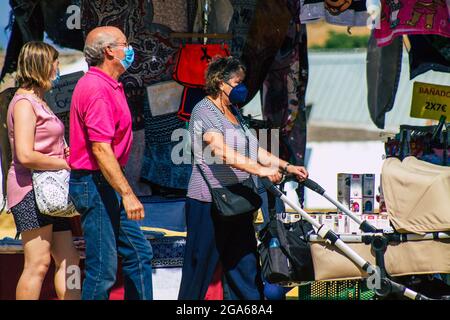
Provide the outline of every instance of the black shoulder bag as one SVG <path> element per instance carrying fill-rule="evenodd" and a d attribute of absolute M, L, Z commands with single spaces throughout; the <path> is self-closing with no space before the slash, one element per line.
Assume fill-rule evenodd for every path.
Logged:
<path fill-rule="evenodd" d="M 245 181 L 231 185 L 213 189 L 198 163 L 196 164 L 208 186 L 212 197 L 213 208 L 220 216 L 227 217 L 231 217 L 256 211 L 262 206 L 262 200 L 259 195 L 251 174 Z M 238 110 L 235 109 L 235 114 L 243 130 L 246 137 L 246 156 L 249 157 L 250 142 L 247 135 L 246 130 L 243 124 Z"/>

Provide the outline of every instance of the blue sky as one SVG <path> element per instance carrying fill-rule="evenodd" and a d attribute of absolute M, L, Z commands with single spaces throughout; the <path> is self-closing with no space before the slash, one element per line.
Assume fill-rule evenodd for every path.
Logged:
<path fill-rule="evenodd" d="M 7 26 L 9 19 L 9 15 L 10 9 L 9 0 L 0 0 L 0 46 L 4 49 L 6 49 L 7 43 L 8 42 L 9 34 L 5 34 L 4 28 Z"/>

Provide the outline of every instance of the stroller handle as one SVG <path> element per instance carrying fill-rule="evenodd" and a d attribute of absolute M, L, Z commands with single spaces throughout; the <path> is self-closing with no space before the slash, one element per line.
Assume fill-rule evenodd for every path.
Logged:
<path fill-rule="evenodd" d="M 319 185 L 319 184 L 312 180 L 308 178 L 303 182 L 304 186 L 316 192 L 321 195 L 324 195 L 325 191 L 326 190 Z"/>
<path fill-rule="evenodd" d="M 274 194 L 275 196 L 279 196 L 281 191 L 277 188 L 275 186 L 267 177 L 263 177 L 259 179 L 265 188 L 267 190 Z M 320 194 L 320 195 L 324 195 L 325 193 L 325 189 L 320 186 L 319 184 L 312 180 L 308 178 L 303 182 L 302 183 L 308 188 Z"/>

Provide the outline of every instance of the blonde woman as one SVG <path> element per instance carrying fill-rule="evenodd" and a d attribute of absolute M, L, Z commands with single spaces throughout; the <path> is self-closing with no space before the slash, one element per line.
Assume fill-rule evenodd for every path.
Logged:
<path fill-rule="evenodd" d="M 69 155 L 69 150 L 65 146 L 63 138 L 64 132 L 64 125 L 53 113 L 44 100 L 44 93 L 52 87 L 52 80 L 59 78 L 58 67 L 58 52 L 51 46 L 42 42 L 30 42 L 25 44 L 21 50 L 18 61 L 17 80 L 19 87 L 8 108 L 7 121 L 9 138 L 13 157 L 7 180 L 7 189 L 8 205 L 14 217 L 17 231 L 21 233 L 24 251 L 24 268 L 16 289 L 16 299 L 39 300 L 42 284 L 48 270 L 52 256 L 55 262 L 55 288 L 59 299 L 80 299 L 80 289 L 66 288 L 66 269 L 72 265 L 78 266 L 79 256 L 73 244 L 70 223 L 68 218 L 55 218 L 43 215 L 38 210 L 32 185 L 31 170 L 51 170 L 70 169 L 66 159 Z"/>

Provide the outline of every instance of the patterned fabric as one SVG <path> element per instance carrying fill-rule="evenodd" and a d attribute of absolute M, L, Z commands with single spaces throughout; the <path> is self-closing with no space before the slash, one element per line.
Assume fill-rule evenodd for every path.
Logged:
<path fill-rule="evenodd" d="M 303 164 L 305 151 L 306 139 L 305 98 L 308 76 L 308 67 L 307 48 L 306 25 L 296 25 L 294 17 L 290 23 L 288 33 L 284 41 L 283 46 L 277 53 L 264 82 L 262 94 L 264 119 L 269 121 L 275 127 L 280 127 L 282 130 L 282 144 L 281 157 L 287 160 L 294 161 L 299 164 Z M 290 138 L 295 128 L 295 139 Z"/>
<path fill-rule="evenodd" d="M 185 237 L 166 237 L 158 239 L 150 240 L 153 251 L 152 267 L 156 268 L 177 267 L 182 267 L 185 249 L 186 241 Z"/>
<path fill-rule="evenodd" d="M 301 8 L 299 17 L 300 23 L 309 23 L 324 19 L 327 23 L 345 26 L 366 26 L 369 17 L 366 11 L 366 0 L 351 0 L 347 1 L 343 0 L 339 0 L 335 1 L 331 0 L 300 0 Z"/>
<path fill-rule="evenodd" d="M 227 41 L 231 49 L 231 55 L 239 58 L 242 54 L 250 27 L 256 8 L 257 0 L 231 0 L 234 12 L 229 28 L 233 36 L 233 40 Z"/>
<path fill-rule="evenodd" d="M 169 144 L 171 141 L 171 135 L 174 130 L 181 128 L 185 128 L 185 124 L 176 116 L 176 113 L 170 113 L 170 114 L 152 117 L 145 113 L 145 125 L 146 139 L 146 143 L 153 144 Z"/>
<path fill-rule="evenodd" d="M 51 170 L 47 171 L 35 170 L 32 173 L 33 187 L 38 208 L 42 213 L 55 216 L 66 217 L 72 217 L 78 215 L 72 202 L 68 194 L 70 171 L 65 169 L 55 171 Z"/>
<path fill-rule="evenodd" d="M 305 165 L 306 142 L 307 138 L 306 121 L 306 111 L 305 100 L 308 77 L 308 65 L 307 44 L 306 25 L 298 25 L 293 17 L 290 23 L 288 32 L 282 48 L 278 52 L 265 80 L 262 93 L 263 105 L 263 116 L 275 126 L 281 128 L 279 157 L 297 165 Z M 303 197 L 303 187 L 299 187 L 297 191 L 301 204 Z"/>
<path fill-rule="evenodd" d="M 180 189 L 185 190 L 187 189 L 192 169 L 191 164 L 174 164 L 171 157 L 173 149 L 180 143 L 178 142 L 172 142 L 168 144 L 151 144 L 145 148 L 141 172 L 141 178 L 146 180 L 161 187 L 175 189 Z M 170 190 L 165 191 L 161 190 L 161 192 L 172 192 L 175 194 L 179 194 L 178 190 Z M 152 184 L 152 194 L 158 193 L 158 191 Z"/>
<path fill-rule="evenodd" d="M 153 83 L 170 79 L 172 71 L 172 57 L 176 51 L 178 45 L 168 38 L 169 28 L 159 27 L 150 30 L 151 22 L 149 19 L 149 2 L 142 0 L 131 0 L 129 1 L 117 0 L 112 1 L 82 1 L 82 17 L 81 15 L 82 28 L 86 34 L 95 27 L 105 25 L 112 25 L 118 27 L 124 32 L 135 51 L 135 59 L 131 67 L 122 75 L 120 80 L 124 83 L 125 87 L 143 87 Z"/>
<path fill-rule="evenodd" d="M 230 147 L 244 155 L 249 149 L 249 155 L 246 155 L 256 161 L 258 152 L 258 142 L 255 136 L 251 134 L 248 135 L 249 146 L 240 125 L 236 125 L 230 122 L 213 104 L 209 99 L 205 98 L 196 105 L 192 113 L 189 128 L 194 156 L 194 164 L 191 177 L 189 184 L 187 196 L 190 198 L 206 202 L 212 202 L 209 187 L 202 174 L 199 170 L 199 166 L 212 188 L 216 188 L 241 182 L 249 177 L 248 173 L 234 168 L 226 164 L 218 162 L 214 158 L 206 159 L 204 152 L 206 144 L 203 140 L 203 134 L 209 131 L 213 131 L 221 133 L 225 139 L 225 143 Z M 205 160 L 211 160 L 215 161 L 213 164 L 209 163 Z"/>
<path fill-rule="evenodd" d="M 288 90 L 288 116 L 284 132 L 286 137 L 285 143 L 289 146 L 292 162 L 298 165 L 305 165 L 305 160 L 307 133 L 306 104 L 305 99 L 308 80 L 309 66 L 307 50 L 307 33 L 305 25 L 300 25 L 299 31 L 290 34 L 296 34 L 292 38 L 296 44 L 295 53 L 292 57 L 293 61 L 290 66 L 290 75 L 287 80 Z M 294 24 L 290 25 L 292 29 Z"/>
<path fill-rule="evenodd" d="M 22 201 L 15 205 L 10 210 L 13 215 L 16 227 L 18 232 L 30 231 L 31 230 L 43 227 L 48 225 L 53 224 L 53 232 L 66 231 L 71 230 L 70 218 L 59 218 L 47 216 L 40 213 L 35 200 L 35 195 L 33 190 L 26 194 Z"/>
<path fill-rule="evenodd" d="M 388 45 L 396 37 L 406 34 L 432 34 L 450 37 L 450 13 L 445 0 L 381 0 L 382 6 L 380 28 L 375 29 L 375 36 L 378 46 Z"/>
<path fill-rule="evenodd" d="M 187 0 L 153 0 L 148 2 L 152 8 L 153 18 L 152 23 L 156 24 L 160 24 L 169 27 L 172 31 L 179 32 L 186 32 L 188 28 L 187 5 Z"/>
<path fill-rule="evenodd" d="M 154 117 L 151 116 L 150 109 L 147 102 L 144 106 L 145 130 L 145 147 L 141 173 L 142 178 L 163 187 L 179 189 L 187 189 L 188 184 L 192 168 L 190 164 L 180 164 L 175 165 L 172 160 L 171 155 L 173 148 L 179 144 L 179 141 L 171 141 L 172 132 L 177 129 L 186 127 L 184 122 L 177 117 L 177 113 L 173 113 Z"/>

